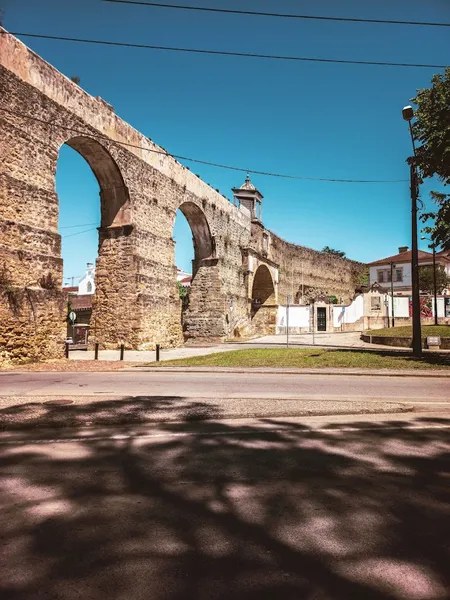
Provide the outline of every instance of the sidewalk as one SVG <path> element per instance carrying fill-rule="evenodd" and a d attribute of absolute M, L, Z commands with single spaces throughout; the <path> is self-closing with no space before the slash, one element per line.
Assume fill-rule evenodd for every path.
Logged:
<path fill-rule="evenodd" d="M 265 398 L 263 402 L 256 398 L 217 398 L 170 396 L 101 396 L 88 395 L 84 396 L 32 396 L 0 396 L 0 431 L 36 428 L 91 427 L 132 424 L 175 422 L 185 422 L 249 418 L 265 418 L 296 417 L 401 413 L 414 411 L 408 400 L 391 402 L 373 398 L 356 399 L 352 398 L 343 398 L 332 400 L 293 398 Z"/>

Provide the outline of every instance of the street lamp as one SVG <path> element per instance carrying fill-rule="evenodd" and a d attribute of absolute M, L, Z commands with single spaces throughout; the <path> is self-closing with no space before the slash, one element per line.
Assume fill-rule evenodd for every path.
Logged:
<path fill-rule="evenodd" d="M 438 325 L 437 299 L 437 285 L 436 262 L 436 248 L 437 244 L 435 243 L 429 238 L 422 236 L 421 239 L 423 240 L 427 240 L 431 242 L 429 246 L 432 250 L 433 256 L 433 276 L 434 298 L 434 325 Z"/>
<path fill-rule="evenodd" d="M 394 308 L 394 288 L 393 269 L 394 269 L 396 265 L 392 262 L 390 264 L 391 284 L 391 309 L 392 329 L 395 325 Z"/>
<path fill-rule="evenodd" d="M 418 255 L 417 222 L 418 179 L 415 161 L 416 153 L 414 138 L 411 122 L 414 116 L 414 112 L 412 106 L 405 106 L 402 111 L 403 119 L 407 121 L 409 125 L 414 157 L 410 165 L 410 185 L 412 208 L 411 212 L 412 238 L 412 321 L 412 351 L 414 356 L 421 356 L 422 352 L 420 309 L 419 274 Z"/>

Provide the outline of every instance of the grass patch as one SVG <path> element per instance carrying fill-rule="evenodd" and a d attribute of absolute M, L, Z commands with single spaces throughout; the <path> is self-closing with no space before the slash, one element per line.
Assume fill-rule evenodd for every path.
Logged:
<path fill-rule="evenodd" d="M 379 351 L 316 349 L 277 349 L 257 348 L 232 351 L 228 351 L 202 356 L 152 363 L 147 366 L 182 366 L 193 367 L 197 366 L 218 367 L 278 367 L 311 368 L 336 368 L 413 369 L 450 369 L 450 354 L 426 354 L 420 359 L 400 353 Z"/>
<path fill-rule="evenodd" d="M 364 333 L 375 336 L 388 337 L 412 337 L 412 326 L 401 326 L 399 327 L 378 329 L 376 330 L 370 330 Z M 424 338 L 428 336 L 439 336 L 443 338 L 450 338 L 450 325 L 424 325 L 422 328 L 422 337 Z"/>

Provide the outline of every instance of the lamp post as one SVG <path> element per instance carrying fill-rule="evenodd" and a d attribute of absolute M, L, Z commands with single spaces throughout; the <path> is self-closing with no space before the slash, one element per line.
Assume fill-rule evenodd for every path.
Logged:
<path fill-rule="evenodd" d="M 422 352 L 420 309 L 419 274 L 418 255 L 417 222 L 418 179 L 415 161 L 416 153 L 414 138 L 411 122 L 414 116 L 414 112 L 412 106 L 405 106 L 402 111 L 403 119 L 407 121 L 409 125 L 409 129 L 412 143 L 414 158 L 411 163 L 410 168 L 410 186 L 412 207 L 411 214 L 412 236 L 412 263 L 411 267 L 412 271 L 412 350 L 414 356 L 421 356 Z"/>
<path fill-rule="evenodd" d="M 390 263 L 391 277 L 391 309 L 392 329 L 395 325 L 394 308 L 394 289 L 393 274 L 393 270 L 395 266 L 396 265 L 392 262 Z"/>
<path fill-rule="evenodd" d="M 428 238 L 422 236 L 421 239 L 423 240 L 427 240 L 431 242 L 429 246 L 432 250 L 433 258 L 433 277 L 434 299 L 434 324 L 438 326 L 438 321 L 437 298 L 437 284 L 436 261 L 436 243 L 434 243 Z"/>

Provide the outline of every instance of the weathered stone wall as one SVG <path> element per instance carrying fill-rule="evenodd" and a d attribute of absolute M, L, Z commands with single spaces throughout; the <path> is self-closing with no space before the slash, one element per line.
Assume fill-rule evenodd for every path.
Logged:
<path fill-rule="evenodd" d="M 64 354 L 64 346 L 61 342 L 60 322 L 65 323 L 66 311 L 66 298 L 64 293 L 52 290 L 40 290 L 0 285 L 0 364 L 31 362 L 54 358 L 62 358 Z"/>
<path fill-rule="evenodd" d="M 91 96 L 10 35 L 0 35 L 0 271 L 4 266 L 10 275 L 9 285 L 42 293 L 42 280 L 49 277 L 59 289 L 62 283 L 61 238 L 58 232 L 58 199 L 55 188 L 55 174 L 60 147 L 66 143 L 80 153 L 92 168 L 100 187 L 101 223 L 90 339 L 105 348 L 115 348 L 122 343 L 131 348 L 151 349 L 158 343 L 164 347 L 180 345 L 184 339 L 223 339 L 258 329 L 272 327 L 272 314 L 252 312 L 253 282 L 258 265 L 268 266 L 274 286 L 274 306 L 293 288 L 297 293 L 303 272 L 304 284 L 347 299 L 353 295 L 352 277 L 362 266 L 285 242 L 251 219 L 250 213 L 235 206 L 173 158 L 163 149 L 124 122 L 104 100 Z M 180 299 L 177 292 L 173 227 L 177 209 L 184 213 L 192 229 L 195 251 L 194 276 L 182 331 Z M 66 329 L 65 316 L 50 299 L 45 319 L 36 323 L 44 331 L 51 331 L 51 341 L 45 346 L 60 356 Z M 27 337 L 10 328 L 8 349 L 15 331 L 18 344 L 28 356 Z M 9 324 L 14 317 L 12 313 L 5 319 Z"/>
<path fill-rule="evenodd" d="M 317 295 L 334 295 L 345 304 L 354 298 L 355 289 L 359 284 L 359 280 L 366 267 L 361 263 L 286 242 L 272 232 L 255 222 L 252 231 L 251 248 L 261 256 L 278 265 L 278 303 L 286 303 L 287 295 L 291 295 L 291 303 L 301 303 L 302 283 L 304 288 L 305 303 L 308 302 L 308 294 Z"/>
<path fill-rule="evenodd" d="M 76 149 L 89 163 L 99 182 L 102 220 L 99 237 L 99 253 L 96 272 L 96 294 L 93 302 L 92 341 L 98 341 L 102 347 L 116 347 L 120 342 L 135 348 L 152 348 L 157 343 L 167 346 L 179 345 L 183 340 L 174 258 L 173 226 L 177 209 L 188 203 L 195 204 L 206 218 L 214 252 L 204 255 L 205 239 L 199 239 L 196 254 L 199 276 L 192 286 L 191 335 L 224 339 L 229 333 L 229 305 L 241 320 L 247 316 L 247 295 L 242 283 L 239 268 L 242 263 L 241 247 L 247 246 L 250 235 L 250 220 L 245 214 L 152 142 L 119 118 L 106 102 L 92 97 L 10 35 L 3 34 L 0 38 L 0 154 L 2 159 L 0 178 L 0 264 L 6 264 L 18 285 L 31 285 L 50 272 L 59 286 L 62 281 L 61 240 L 58 231 L 58 200 L 55 188 L 55 175 L 59 149 L 64 142 Z M 201 290 L 213 290 L 215 296 L 205 297 Z M 65 323 L 60 321 L 61 343 L 64 337 Z M 214 259 L 215 265 L 204 263 L 204 259 Z"/>

